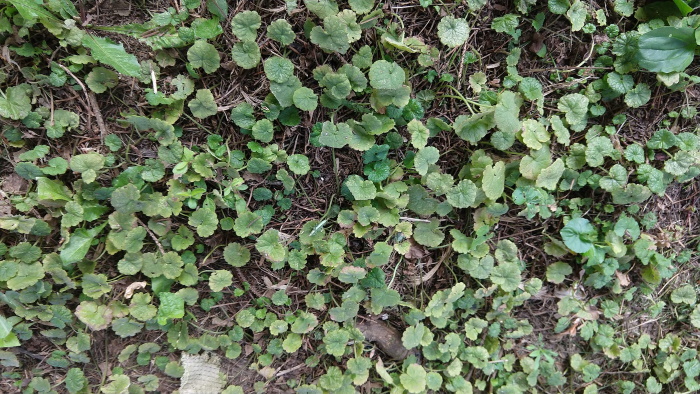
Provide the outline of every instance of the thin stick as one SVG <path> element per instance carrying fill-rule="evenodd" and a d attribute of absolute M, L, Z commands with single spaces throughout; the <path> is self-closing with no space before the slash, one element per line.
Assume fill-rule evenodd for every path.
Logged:
<path fill-rule="evenodd" d="M 73 78 L 79 85 L 82 89 L 86 99 L 86 101 L 91 108 L 92 112 L 96 119 L 98 126 L 100 130 L 101 137 L 101 141 L 104 142 L 104 138 L 107 133 L 105 125 L 99 109 L 95 95 L 87 90 L 86 86 L 81 82 L 79 78 L 72 73 L 68 68 L 59 63 L 54 63 L 56 64 Z"/>

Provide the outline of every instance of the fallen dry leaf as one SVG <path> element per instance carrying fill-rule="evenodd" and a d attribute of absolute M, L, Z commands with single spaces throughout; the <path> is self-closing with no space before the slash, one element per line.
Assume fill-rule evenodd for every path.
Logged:
<path fill-rule="evenodd" d="M 629 285 L 630 284 L 630 280 L 628 275 L 626 273 L 622 273 L 618 271 L 615 271 L 615 274 L 618 279 L 620 283 L 620 286 L 625 287 Z"/>
<path fill-rule="evenodd" d="M 147 284 L 147 282 L 143 281 L 145 282 L 134 282 L 132 283 L 126 288 L 124 296 L 126 299 L 130 299 L 133 295 L 135 290 L 146 288 Z"/>

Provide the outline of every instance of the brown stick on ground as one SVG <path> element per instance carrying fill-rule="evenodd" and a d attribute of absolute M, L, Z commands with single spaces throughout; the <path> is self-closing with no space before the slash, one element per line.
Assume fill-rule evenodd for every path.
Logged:
<path fill-rule="evenodd" d="M 376 344 L 382 352 L 396 360 L 402 360 L 408 357 L 412 353 L 402 345 L 402 335 L 398 330 L 379 320 L 366 319 L 356 323 L 355 326 L 359 331 L 361 331 L 367 340 Z"/>
<path fill-rule="evenodd" d="M 94 93 L 88 91 L 85 85 L 71 72 L 68 68 L 64 66 L 59 63 L 54 63 L 56 64 L 73 78 L 79 85 L 82 89 L 86 99 L 88 105 L 92 114 L 96 119 L 98 126 L 100 130 L 100 139 L 102 143 L 104 143 L 104 139 L 107 133 L 106 127 L 105 125 Z"/>

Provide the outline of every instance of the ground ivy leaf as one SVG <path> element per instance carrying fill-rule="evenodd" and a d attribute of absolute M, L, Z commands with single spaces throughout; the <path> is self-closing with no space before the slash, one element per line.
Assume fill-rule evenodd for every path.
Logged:
<path fill-rule="evenodd" d="M 349 126 L 345 123 L 340 123 L 336 125 L 329 121 L 323 122 L 321 133 L 319 136 L 319 141 L 322 145 L 333 148 L 342 148 L 348 144 L 352 135 L 353 135 Z"/>
<path fill-rule="evenodd" d="M 473 205 L 476 199 L 477 191 L 476 185 L 471 181 L 467 179 L 464 179 L 446 193 L 447 202 L 455 208 L 467 208 Z"/>
<path fill-rule="evenodd" d="M 505 162 L 499 161 L 492 166 L 487 166 L 484 170 L 482 178 L 482 188 L 488 199 L 495 200 L 500 198 L 504 191 L 505 181 Z"/>
<path fill-rule="evenodd" d="M 585 253 L 594 247 L 593 242 L 598 233 L 586 218 L 575 218 L 570 220 L 564 228 L 559 232 L 566 246 L 574 252 L 580 254 Z"/>
<path fill-rule="evenodd" d="M 459 46 L 465 43 L 469 37 L 470 29 L 466 20 L 461 18 L 456 18 L 449 15 L 442 18 L 438 24 L 438 36 L 443 44 L 451 48 Z"/>
<path fill-rule="evenodd" d="M 406 370 L 406 372 L 402 373 L 399 378 L 402 386 L 410 393 L 420 393 L 424 391 L 426 386 L 426 378 L 427 374 L 424 368 L 420 365 L 415 363 L 409 365 Z"/>
<path fill-rule="evenodd" d="M 637 108 L 642 106 L 649 102 L 651 98 L 651 91 L 647 84 L 641 83 L 634 88 L 628 91 L 625 95 L 624 101 L 629 107 L 633 108 Z"/>
<path fill-rule="evenodd" d="M 492 282 L 502 288 L 503 291 L 510 292 L 515 291 L 520 284 L 521 278 L 521 273 L 520 269 L 516 263 L 502 263 L 492 269 L 490 277 Z"/>
<path fill-rule="evenodd" d="M 432 146 L 427 146 L 417 152 L 414 158 L 414 166 L 416 170 L 419 174 L 423 176 L 427 174 L 430 165 L 435 164 L 439 160 L 440 154 L 439 150 Z"/>
<path fill-rule="evenodd" d="M 217 70 L 220 66 L 220 55 L 214 46 L 205 40 L 198 40 L 187 50 L 187 58 L 192 67 L 197 68 L 201 68 L 208 74 L 209 74 Z"/>
<path fill-rule="evenodd" d="M 257 38 L 257 31 L 261 25 L 261 16 L 255 11 L 243 11 L 238 13 L 232 18 L 231 23 L 232 31 L 235 36 L 242 41 L 255 41 Z"/>
<path fill-rule="evenodd" d="M 697 299 L 697 295 L 694 286 L 687 284 L 672 291 L 671 296 L 671 301 L 676 304 L 683 303 L 691 306 L 695 305 Z"/>
<path fill-rule="evenodd" d="M 168 321 L 168 319 L 175 319 L 184 317 L 185 312 L 184 309 L 184 299 L 179 295 L 175 293 L 163 292 L 158 293 L 159 303 L 157 318 L 158 324 L 165 325 Z"/>
<path fill-rule="evenodd" d="M 539 187 L 550 190 L 556 190 L 558 182 L 564 172 L 565 168 L 564 162 L 560 157 L 552 163 L 552 164 L 545 168 L 541 170 L 537 177 L 536 186 Z"/>
<path fill-rule="evenodd" d="M 259 47 L 255 42 L 250 42 L 245 41 L 241 42 L 238 42 L 234 44 L 231 50 L 233 61 L 240 67 L 244 69 L 251 69 L 257 66 L 261 59 L 261 55 Z"/>
<path fill-rule="evenodd" d="M 356 200 L 373 200 L 376 196 L 376 188 L 373 182 L 367 180 L 363 180 L 360 176 L 356 175 L 349 175 L 345 183 L 351 193 Z"/>
<path fill-rule="evenodd" d="M 232 279 L 233 277 L 232 272 L 225 270 L 216 270 L 210 275 L 209 280 L 209 286 L 211 290 L 215 292 L 219 292 L 233 283 Z"/>
<path fill-rule="evenodd" d="M 100 305 L 92 301 L 83 301 L 76 307 L 75 314 L 79 320 L 85 324 L 91 329 L 97 331 L 102 330 L 107 328 L 111 322 L 112 318 L 112 309 L 104 305 Z"/>
<path fill-rule="evenodd" d="M 575 131 L 582 131 L 585 127 L 587 120 L 589 100 L 586 96 L 576 93 L 572 94 L 568 94 L 560 98 L 557 105 L 559 110 L 565 113 L 565 118 L 571 129 Z"/>
<path fill-rule="evenodd" d="M 371 304 L 371 309 L 373 314 L 380 314 L 384 308 L 395 306 L 399 304 L 401 300 L 400 294 L 396 290 L 383 287 L 381 288 L 374 288 L 370 290 Z"/>
<path fill-rule="evenodd" d="M 259 236 L 256 242 L 256 248 L 267 260 L 274 262 L 280 262 L 285 260 L 288 252 L 286 247 L 281 242 L 278 230 L 273 229 L 269 229 Z"/>
<path fill-rule="evenodd" d="M 374 62 L 370 68 L 369 73 L 370 85 L 374 88 L 388 90 L 399 89 L 403 84 L 406 78 L 405 72 L 398 64 L 389 62 L 385 60 L 379 60 Z"/>
<path fill-rule="evenodd" d="M 499 97 L 498 103 L 495 107 L 494 117 L 496 125 L 502 132 L 514 135 L 521 127 L 519 113 L 522 100 L 516 93 L 506 90 Z"/>
<path fill-rule="evenodd" d="M 267 30 L 267 36 L 285 46 L 289 45 L 295 40 L 296 36 L 293 30 L 291 25 L 284 19 L 277 19 L 268 25 Z"/>
<path fill-rule="evenodd" d="M 548 265 L 546 273 L 548 281 L 553 283 L 558 284 L 562 283 L 565 279 L 567 275 L 570 275 L 573 271 L 570 265 L 561 261 Z"/>
<path fill-rule="evenodd" d="M 334 15 L 331 15 L 323 19 L 323 27 L 319 26 L 313 27 L 310 36 L 311 42 L 317 45 L 326 52 L 337 52 L 344 55 L 350 47 L 350 38 L 348 35 L 347 25 L 345 21 L 339 17 Z"/>
<path fill-rule="evenodd" d="M 411 142 L 412 146 L 418 149 L 422 149 L 426 146 L 428 138 L 430 133 L 428 128 L 420 121 L 415 118 L 408 123 L 407 128 L 411 136 Z"/>
<path fill-rule="evenodd" d="M 433 220 L 429 222 L 420 222 L 416 223 L 413 235 L 416 242 L 427 247 L 439 247 L 445 237 L 445 233 L 438 228 L 439 224 L 439 220 Z"/>
<path fill-rule="evenodd" d="M 318 103 L 318 98 L 316 94 L 310 88 L 302 87 L 295 90 L 293 94 L 293 101 L 295 106 L 301 110 L 310 112 L 316 110 Z"/>
<path fill-rule="evenodd" d="M 118 74 L 108 69 L 101 67 L 95 67 L 90 72 L 85 79 L 86 86 L 96 93 L 104 93 L 107 89 L 116 87 L 119 81 Z"/>
<path fill-rule="evenodd" d="M 197 234 L 201 237 L 208 237 L 214 234 L 218 226 L 218 219 L 214 210 L 202 207 L 194 211 L 190 216 L 188 223 L 191 227 L 196 227 Z"/>
<path fill-rule="evenodd" d="M 218 111 L 218 107 L 216 103 L 213 95 L 210 89 L 198 89 L 195 98 L 189 101 L 188 106 L 195 117 L 202 119 L 215 115 Z"/>

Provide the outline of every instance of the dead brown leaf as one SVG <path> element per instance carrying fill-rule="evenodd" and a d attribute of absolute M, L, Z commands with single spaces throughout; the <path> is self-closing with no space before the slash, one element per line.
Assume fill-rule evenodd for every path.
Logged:
<path fill-rule="evenodd" d="M 143 281 L 141 282 L 134 282 L 127 286 L 124 297 L 129 300 L 133 295 L 136 290 L 146 288 L 147 284 L 147 282 Z"/>

